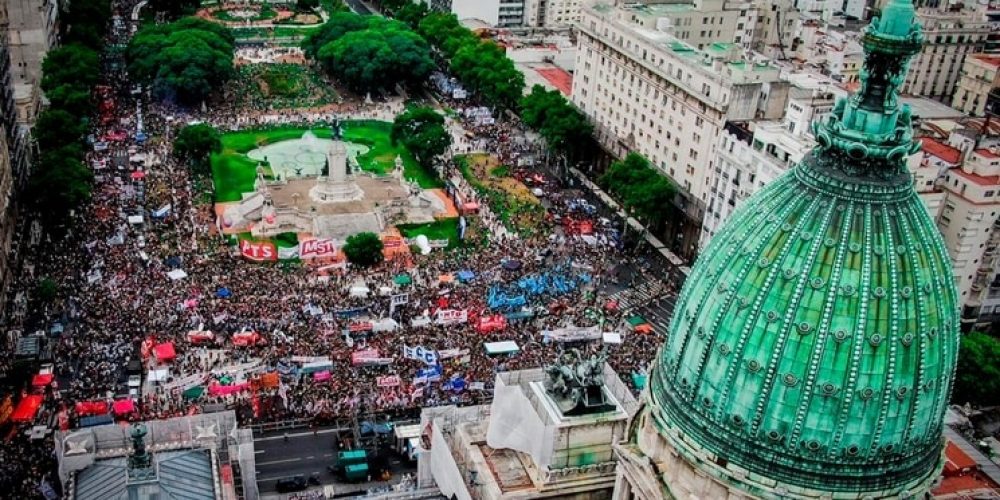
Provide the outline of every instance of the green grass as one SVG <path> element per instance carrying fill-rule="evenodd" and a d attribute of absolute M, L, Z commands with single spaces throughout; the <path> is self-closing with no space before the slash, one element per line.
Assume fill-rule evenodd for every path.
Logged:
<path fill-rule="evenodd" d="M 282 248 L 287 248 L 296 247 L 298 244 L 298 237 L 297 233 L 289 232 L 281 233 L 271 238 L 271 240 L 277 247 Z"/>
<path fill-rule="evenodd" d="M 211 160 L 216 202 L 239 201 L 242 193 L 252 191 L 256 175 L 256 163 L 245 156 L 246 153 L 260 146 L 285 140 L 298 139 L 309 128 L 297 126 L 286 126 L 268 129 L 247 130 L 222 134 L 223 151 L 212 155 Z M 363 170 L 382 175 L 392 171 L 397 154 L 403 159 L 405 177 L 415 179 L 422 188 L 443 188 L 443 183 L 434 172 L 423 168 L 403 146 L 393 146 L 390 139 L 391 123 L 376 121 L 347 121 L 343 123 L 345 140 L 365 145 L 370 148 L 368 152 L 357 157 L 358 163 Z M 318 138 L 330 138 L 330 129 L 316 128 L 312 131 Z"/>
<path fill-rule="evenodd" d="M 459 239 L 459 231 L 458 218 L 440 219 L 432 223 L 418 224 L 411 224 L 397 225 L 396 227 L 405 238 L 412 238 L 422 234 L 426 236 L 429 240 L 435 240 L 448 239 L 449 243 L 448 250 L 461 247 L 463 242 Z"/>
<path fill-rule="evenodd" d="M 501 165 L 494 168 L 490 170 L 490 174 L 495 177 L 510 177 L 510 167 Z"/>

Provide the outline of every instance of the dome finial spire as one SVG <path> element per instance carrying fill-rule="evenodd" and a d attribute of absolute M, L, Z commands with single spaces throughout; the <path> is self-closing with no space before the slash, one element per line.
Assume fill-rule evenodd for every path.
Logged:
<path fill-rule="evenodd" d="M 865 60 L 860 76 L 860 87 L 857 93 L 838 102 L 827 122 L 814 124 L 814 129 L 821 147 L 833 156 L 846 155 L 846 160 L 862 164 L 850 171 L 855 175 L 873 174 L 880 176 L 896 174 L 902 167 L 904 159 L 918 149 L 920 144 L 914 141 L 909 106 L 899 104 L 898 96 L 906 74 L 910 58 L 920 51 L 923 39 L 920 25 L 916 21 L 916 13 L 911 0 L 891 0 L 879 16 L 874 16 L 861 41 L 865 51 Z"/>

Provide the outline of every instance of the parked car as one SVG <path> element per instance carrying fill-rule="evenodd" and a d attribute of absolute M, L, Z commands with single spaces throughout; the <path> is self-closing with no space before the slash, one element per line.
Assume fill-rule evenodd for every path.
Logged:
<path fill-rule="evenodd" d="M 308 486 L 307 479 L 301 475 L 288 477 L 277 480 L 275 487 L 277 492 L 284 493 L 300 491 L 305 490 Z"/>

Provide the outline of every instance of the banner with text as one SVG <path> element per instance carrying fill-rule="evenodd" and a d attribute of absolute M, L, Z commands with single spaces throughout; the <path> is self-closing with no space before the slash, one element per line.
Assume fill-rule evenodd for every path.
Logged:
<path fill-rule="evenodd" d="M 261 262 L 264 261 L 274 261 L 278 260 L 278 254 L 276 246 L 270 242 L 258 242 L 247 240 L 240 240 L 239 243 L 240 252 L 243 257 L 249 260 Z"/>
<path fill-rule="evenodd" d="M 402 349 L 404 358 L 422 361 L 425 365 L 433 366 L 438 364 L 438 355 L 436 351 L 430 350 L 422 346 L 411 347 L 403 345 Z"/>

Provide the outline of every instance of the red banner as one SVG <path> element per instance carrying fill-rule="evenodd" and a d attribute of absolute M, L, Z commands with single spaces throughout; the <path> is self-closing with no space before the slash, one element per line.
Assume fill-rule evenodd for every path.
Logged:
<path fill-rule="evenodd" d="M 248 240 L 240 240 L 239 244 L 241 255 L 249 260 L 256 261 L 278 261 L 278 254 L 276 246 L 270 242 L 256 242 Z"/>
<path fill-rule="evenodd" d="M 369 322 L 360 322 L 358 323 L 351 323 L 348 328 L 350 332 L 356 332 L 371 331 L 373 328 L 373 323 Z"/>
<path fill-rule="evenodd" d="M 382 240 L 384 248 L 395 248 L 403 246 L 404 242 L 403 238 L 398 236 L 384 236 Z"/>
<path fill-rule="evenodd" d="M 484 316 L 480 318 L 476 329 L 481 333 L 488 333 L 503 330 L 507 325 L 506 318 L 502 315 L 493 315 L 489 316 Z"/>
<path fill-rule="evenodd" d="M 332 239 L 313 239 L 300 242 L 299 255 L 300 259 L 327 258 L 334 258 L 337 254 L 337 249 Z"/>

